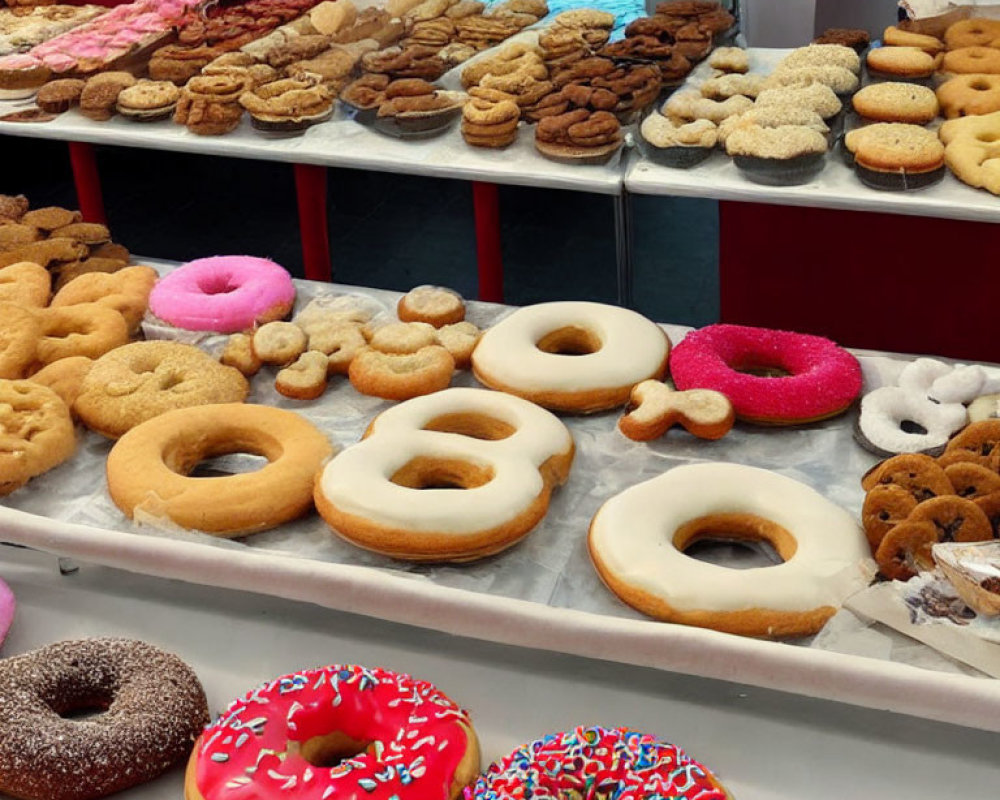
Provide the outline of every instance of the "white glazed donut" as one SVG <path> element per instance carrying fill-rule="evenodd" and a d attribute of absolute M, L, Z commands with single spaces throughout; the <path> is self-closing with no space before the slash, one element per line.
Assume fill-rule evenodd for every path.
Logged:
<path fill-rule="evenodd" d="M 951 435 L 968 423 L 967 409 L 960 403 L 937 403 L 927 398 L 925 392 L 897 387 L 880 387 L 866 395 L 861 400 L 857 429 L 858 439 L 863 446 L 882 456 L 906 453 L 932 452 L 944 447 Z M 924 429 L 924 433 L 906 431 L 902 424 L 907 421 L 916 423 Z"/>
<path fill-rule="evenodd" d="M 953 367 L 938 360 L 930 358 L 919 358 L 907 364 L 900 372 L 897 383 L 899 387 L 911 391 L 922 392 L 926 394 L 937 379 L 945 376 L 952 372 Z"/>
<path fill-rule="evenodd" d="M 653 479 L 627 489 L 604 503 L 590 525 L 589 546 L 592 559 L 604 582 L 627 604 L 660 619 L 746 635 L 767 637 L 806 635 L 817 632 L 847 597 L 866 587 L 876 570 L 863 532 L 851 515 L 805 485 L 774 472 L 735 464 L 705 463 L 677 467 Z M 691 544 L 706 537 L 770 542 L 785 562 L 772 567 L 733 569 L 696 560 L 682 552 Z"/>
<path fill-rule="evenodd" d="M 344 538 L 363 547 L 398 558 L 429 561 L 468 561 L 501 551 L 523 538 L 545 515 L 552 488 L 566 481 L 574 454 L 573 436 L 553 414 L 512 395 L 472 388 L 454 388 L 409 400 L 385 411 L 372 422 L 363 441 L 347 449 L 328 463 L 316 481 L 315 499 L 318 510 L 331 527 Z"/>
<path fill-rule="evenodd" d="M 488 387 L 517 395 L 552 410 L 587 413 L 627 404 L 632 386 L 651 378 L 661 379 L 665 373 L 671 343 L 662 329 L 636 312 L 613 306 L 589 302 L 554 302 L 530 306 L 519 309 L 485 332 L 474 352 L 472 360 L 475 376 Z"/>

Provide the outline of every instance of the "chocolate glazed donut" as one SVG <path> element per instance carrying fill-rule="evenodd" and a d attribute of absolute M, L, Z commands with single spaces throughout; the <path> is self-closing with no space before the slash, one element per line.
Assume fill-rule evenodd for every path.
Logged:
<path fill-rule="evenodd" d="M 210 719 L 203 689 L 193 671 L 177 657 L 137 640 L 105 638 L 63 642 L 0 661 L 0 791 L 27 800 L 91 800 L 146 782 L 186 759 L 197 736 Z M 104 713 L 84 718 L 79 715 L 95 711 Z"/>

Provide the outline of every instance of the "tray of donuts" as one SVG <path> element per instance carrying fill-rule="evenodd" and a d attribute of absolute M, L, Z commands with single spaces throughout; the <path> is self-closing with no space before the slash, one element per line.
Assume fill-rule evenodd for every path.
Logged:
<path fill-rule="evenodd" d="M 4 529 L 8 540 L 160 575 L 295 597 L 430 627 L 451 628 L 490 638 L 497 618 L 533 619 L 515 635 L 516 643 L 578 651 L 565 611 L 583 612 L 588 625 L 672 640 L 676 626 L 643 621 L 648 618 L 748 636 L 799 640 L 821 631 L 845 599 L 865 589 L 877 569 L 864 530 L 846 506 L 861 505 L 859 478 L 874 460 L 854 445 L 844 417 L 862 389 L 861 368 L 853 355 L 820 337 L 725 325 L 671 334 L 632 311 L 593 303 L 547 303 L 515 310 L 465 302 L 451 290 L 422 286 L 406 294 L 335 291 L 293 281 L 281 267 L 264 258 L 221 256 L 192 261 L 136 288 L 129 276 L 148 277 L 145 267 L 71 285 L 78 314 L 93 304 L 143 316 L 144 341 L 106 342 L 101 327 L 74 317 L 37 332 L 49 309 L 18 307 L 17 335 L 4 338 L 4 387 L 15 458 L 4 461 Z M 684 554 L 703 541 L 719 539 L 758 543 L 779 572 L 731 569 L 739 555 L 704 561 Z M 847 464 L 843 476 L 831 482 L 828 463 Z M 664 525 L 675 531 L 669 548 L 659 546 Z M 360 599 L 351 587 L 373 588 Z"/>

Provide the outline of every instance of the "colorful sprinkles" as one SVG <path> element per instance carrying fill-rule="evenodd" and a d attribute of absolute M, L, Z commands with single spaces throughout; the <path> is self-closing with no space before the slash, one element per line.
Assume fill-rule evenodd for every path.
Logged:
<path fill-rule="evenodd" d="M 472 727 L 467 714 L 431 684 L 383 669 L 336 665 L 279 677 L 233 702 L 215 723 L 206 728 L 199 743 L 196 786 L 206 800 L 400 800 L 407 793 L 422 800 L 448 800 L 455 771 L 465 755 L 468 744 L 464 726 Z M 300 752 L 308 741 L 335 733 L 364 745 L 360 753 L 347 754 L 331 766 L 311 764 Z"/>
<path fill-rule="evenodd" d="M 491 765 L 483 777 L 464 791 L 464 800 L 617 800 L 726 800 L 729 796 L 712 774 L 677 747 L 656 740 L 653 736 L 624 728 L 579 727 L 571 731 L 549 735 L 518 748 L 504 759 Z"/>

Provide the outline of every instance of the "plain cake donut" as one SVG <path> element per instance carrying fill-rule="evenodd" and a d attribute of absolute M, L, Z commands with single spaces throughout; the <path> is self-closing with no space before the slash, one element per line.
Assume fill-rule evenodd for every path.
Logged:
<path fill-rule="evenodd" d="M 0 791 L 27 800 L 91 800 L 146 782 L 185 760 L 209 716 L 204 692 L 195 674 L 179 658 L 143 642 L 115 637 L 62 642 L 0 661 Z M 70 715 L 99 710 L 101 717 L 75 721 Z"/>
<path fill-rule="evenodd" d="M 349 665 L 333 665 L 281 676 L 235 700 L 201 736 L 190 758 L 185 781 L 185 800 L 362 800 L 454 800 L 479 773 L 479 744 L 468 714 L 430 683 L 383 669 Z"/>
<path fill-rule="evenodd" d="M 604 503 L 590 525 L 589 548 L 594 565 L 609 588 L 630 606 L 659 619 L 745 635 L 768 637 L 811 635 L 819 630 L 848 596 L 865 588 L 875 572 L 865 535 L 853 517 L 809 487 L 775 472 L 735 464 L 707 463 L 676 467 L 654 479 L 632 486 Z M 732 569 L 691 558 L 683 551 L 697 540 L 715 538 L 769 542 L 785 562 L 777 566 L 749 569 Z"/>
<path fill-rule="evenodd" d="M 107 459 L 108 490 L 114 503 L 131 519 L 138 511 L 157 517 L 165 517 L 183 528 L 199 530 L 219 536 L 233 537 L 268 529 L 306 514 L 312 507 L 312 479 L 334 451 L 326 436 L 309 421 L 292 411 L 265 406 L 230 403 L 179 409 L 162 414 L 130 430 L 114 445 Z M 202 460 L 241 451 L 266 457 L 269 463 L 257 471 L 216 477 L 192 477 L 188 476 Z"/>
<path fill-rule="evenodd" d="M 580 413 L 590 413 L 627 404 L 632 387 L 644 380 L 664 377 L 671 341 L 657 325 L 634 311 L 599 303 L 566 301 L 546 303 L 520 308 L 484 333 L 471 357 L 475 377 L 488 387 L 519 396 L 552 410 Z"/>

